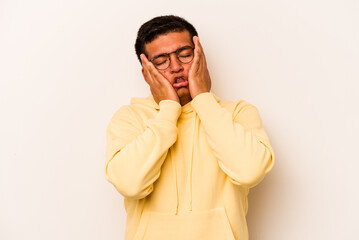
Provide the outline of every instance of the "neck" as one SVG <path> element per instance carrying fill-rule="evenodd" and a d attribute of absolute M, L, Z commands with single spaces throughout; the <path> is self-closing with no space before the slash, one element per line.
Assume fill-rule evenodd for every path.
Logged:
<path fill-rule="evenodd" d="M 180 102 L 181 106 L 183 106 L 191 101 L 193 99 L 189 96 L 185 96 L 181 98 L 180 97 Z"/>

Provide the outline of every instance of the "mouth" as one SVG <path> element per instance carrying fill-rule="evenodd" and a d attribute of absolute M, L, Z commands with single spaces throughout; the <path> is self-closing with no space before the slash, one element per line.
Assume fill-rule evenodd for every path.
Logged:
<path fill-rule="evenodd" d="M 185 77 L 176 77 L 175 80 L 174 84 L 173 82 L 173 87 L 178 87 L 176 88 L 187 86 L 189 82 L 187 80 Z"/>

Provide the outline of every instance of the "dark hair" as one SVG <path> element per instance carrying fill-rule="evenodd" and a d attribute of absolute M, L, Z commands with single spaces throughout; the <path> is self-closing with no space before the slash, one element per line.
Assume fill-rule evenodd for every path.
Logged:
<path fill-rule="evenodd" d="M 152 19 L 143 24 L 138 31 L 135 46 L 136 54 L 140 62 L 141 62 L 140 56 L 143 52 L 147 57 L 147 53 L 145 51 L 145 44 L 149 43 L 156 39 L 160 35 L 166 34 L 172 32 L 181 32 L 187 30 L 190 34 L 192 41 L 193 36 L 198 36 L 197 32 L 193 25 L 188 22 L 184 19 L 180 17 L 172 15 L 168 15 L 164 16 L 159 16 Z"/>

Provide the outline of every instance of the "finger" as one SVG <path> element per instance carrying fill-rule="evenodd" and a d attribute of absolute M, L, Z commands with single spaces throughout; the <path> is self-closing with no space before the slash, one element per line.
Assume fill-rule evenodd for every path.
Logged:
<path fill-rule="evenodd" d="M 200 45 L 198 36 L 194 36 L 193 39 L 193 41 L 195 45 L 194 53 L 195 51 L 195 58 L 197 54 L 198 57 L 202 56 L 201 55 L 201 47 Z"/>
<path fill-rule="evenodd" d="M 141 61 L 142 65 L 147 64 L 149 61 L 146 56 L 146 55 L 142 53 L 143 54 L 140 54 Z"/>
<path fill-rule="evenodd" d="M 197 48 L 195 48 L 194 51 L 194 57 L 192 65 L 190 69 L 190 74 L 198 72 L 199 66 L 199 54 L 197 50 Z"/>
<path fill-rule="evenodd" d="M 148 73 L 149 74 L 153 77 L 157 75 L 157 73 L 156 75 L 157 70 L 154 66 L 152 62 L 148 60 L 146 56 L 143 54 L 140 55 L 140 56 L 143 63 L 142 65 L 144 68 Z"/>
<path fill-rule="evenodd" d="M 141 54 L 140 57 L 142 61 L 142 66 L 148 70 L 150 72 L 154 72 L 156 70 L 153 65 L 152 62 L 150 62 L 144 54 Z"/>
<path fill-rule="evenodd" d="M 164 78 L 154 66 L 152 63 L 153 62 L 148 62 L 148 70 L 152 78 L 157 82 L 161 82 L 166 79 L 164 79 Z"/>
<path fill-rule="evenodd" d="M 146 56 L 144 55 L 146 54 L 142 54 L 140 55 L 142 66 L 144 70 L 147 75 L 149 74 L 149 70 L 148 68 L 149 62 Z"/>
<path fill-rule="evenodd" d="M 206 60 L 204 51 L 202 46 L 198 37 L 197 38 L 197 43 L 198 47 L 201 57 L 202 60 L 204 65 L 206 65 Z"/>
<path fill-rule="evenodd" d="M 149 75 L 152 81 L 151 82 L 152 87 L 153 86 L 158 86 L 164 84 L 168 84 L 168 81 L 162 75 L 154 66 L 152 62 L 148 60 L 144 54 L 142 55 L 144 56 L 140 55 L 141 59 L 143 58 L 143 64 L 145 72 Z"/>
<path fill-rule="evenodd" d="M 206 62 L 202 49 L 201 45 L 199 41 L 199 37 L 194 35 L 193 40 L 195 44 L 195 51 L 194 49 L 195 54 L 193 68 L 194 66 L 194 71 L 196 72 L 200 71 L 200 69 L 205 67 L 206 66 Z"/>
<path fill-rule="evenodd" d="M 140 57 L 142 61 L 142 66 L 150 73 L 152 73 L 155 69 L 151 61 L 150 62 L 144 54 L 141 54 Z"/>
<path fill-rule="evenodd" d="M 205 56 L 202 45 L 201 44 L 198 36 L 194 36 L 193 40 L 195 44 L 195 49 L 197 53 L 200 57 L 205 63 Z"/>
<path fill-rule="evenodd" d="M 203 48 L 201 44 L 198 36 L 194 36 L 193 40 L 195 44 L 195 48 L 197 48 L 200 53 L 201 54 L 205 55 L 204 54 Z"/>
<path fill-rule="evenodd" d="M 140 55 L 140 56 L 142 64 L 143 69 L 146 79 L 150 86 L 153 85 L 153 78 L 150 70 L 150 66 L 151 62 L 148 61 L 147 57 L 143 54 Z"/>

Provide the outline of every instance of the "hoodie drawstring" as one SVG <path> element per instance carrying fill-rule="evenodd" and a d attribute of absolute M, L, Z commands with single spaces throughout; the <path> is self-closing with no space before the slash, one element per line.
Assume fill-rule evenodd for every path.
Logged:
<path fill-rule="evenodd" d="M 190 168 L 189 166 L 190 185 L 190 209 L 188 210 L 192 211 L 192 192 L 193 186 L 192 188 L 193 182 L 193 166 L 194 150 L 194 146 L 197 133 L 198 120 L 199 120 L 197 115 L 198 114 L 194 113 L 194 122 L 193 137 L 191 147 Z"/>
<path fill-rule="evenodd" d="M 194 146 L 195 140 L 198 134 L 197 127 L 199 124 L 199 120 L 198 116 L 195 112 L 194 115 L 194 120 L 193 137 L 191 145 L 190 160 L 189 168 L 188 170 L 189 174 L 188 175 L 190 179 L 190 200 L 189 205 L 190 203 L 190 209 L 188 210 L 192 211 L 192 197 L 193 187 L 192 189 L 193 181 L 193 166 L 194 150 Z M 177 174 L 176 163 L 174 159 L 173 149 L 171 146 L 170 151 L 172 160 L 172 164 L 175 181 L 176 200 L 176 204 L 174 212 L 175 215 L 178 215 L 179 201 L 178 185 L 177 178 Z"/>
<path fill-rule="evenodd" d="M 173 157 L 174 156 L 173 154 L 173 150 L 171 146 L 170 150 L 172 161 L 172 166 L 174 174 L 175 182 L 176 199 L 176 203 L 175 210 L 174 214 L 176 215 L 178 214 L 179 200 L 178 188 L 177 179 L 177 172 L 176 165 L 175 161 Z"/>

